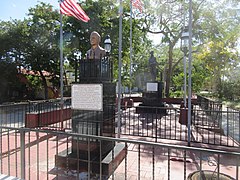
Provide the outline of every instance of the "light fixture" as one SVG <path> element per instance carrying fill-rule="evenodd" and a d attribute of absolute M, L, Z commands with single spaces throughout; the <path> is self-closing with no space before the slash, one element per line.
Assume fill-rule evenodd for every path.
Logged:
<path fill-rule="evenodd" d="M 106 51 L 106 53 L 110 53 L 111 51 L 111 40 L 109 35 L 108 34 L 104 42 L 104 48 Z"/>
<path fill-rule="evenodd" d="M 186 55 L 188 49 L 189 43 L 189 33 L 188 28 L 189 27 L 185 26 L 182 33 L 181 40 L 181 49 L 184 53 Z"/>
<path fill-rule="evenodd" d="M 187 92 L 186 94 L 187 88 L 186 90 L 187 86 L 187 79 L 186 64 L 187 53 L 189 48 L 189 30 L 187 26 L 185 26 L 182 32 L 181 39 L 181 50 L 184 54 L 183 60 L 184 70 L 184 85 L 183 89 L 184 93 L 183 97 L 184 101 L 184 105 L 185 109 L 187 105 L 186 103 L 187 99 L 186 101 Z"/>

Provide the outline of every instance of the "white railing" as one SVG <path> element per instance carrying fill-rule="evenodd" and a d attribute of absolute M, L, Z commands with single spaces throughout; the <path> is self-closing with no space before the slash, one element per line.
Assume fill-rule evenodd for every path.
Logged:
<path fill-rule="evenodd" d="M 239 149 L 228 149 L 226 146 L 225 150 L 217 150 L 194 147 L 189 147 L 173 144 L 156 143 L 138 139 L 134 140 L 86 135 L 63 132 L 55 132 L 48 130 L 41 130 L 21 128 L 8 128 L 1 126 L 0 147 L 0 174 L 17 177 L 23 179 L 29 180 L 36 179 L 83 179 L 84 177 L 88 179 L 145 179 L 166 179 L 170 180 L 175 179 L 185 179 L 202 175 L 203 176 L 218 179 L 225 177 L 232 179 L 240 179 L 239 169 L 240 157 Z M 109 154 L 103 153 L 104 146 L 109 143 L 113 145 L 113 150 Z M 63 162 L 61 157 L 65 157 Z M 83 143 L 82 139 L 86 140 Z M 114 149 L 117 146 L 118 150 Z"/>

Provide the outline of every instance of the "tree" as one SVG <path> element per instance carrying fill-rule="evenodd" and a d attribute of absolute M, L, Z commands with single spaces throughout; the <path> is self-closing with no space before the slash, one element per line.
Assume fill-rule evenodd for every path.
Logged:
<path fill-rule="evenodd" d="M 26 21 L 13 20 L 12 22 L 9 21 L 5 22 L 1 22 L 0 24 L 2 28 L 0 34 L 1 42 L 2 42 L 0 46 L 0 55 L 2 60 L 4 60 L 12 62 L 15 64 L 16 68 L 19 68 L 23 64 L 24 48 L 26 44 L 27 26 L 27 25 Z"/>
<path fill-rule="evenodd" d="M 221 66 L 222 64 L 220 59 L 225 59 L 225 66 L 234 58 L 236 62 L 236 54 L 233 56 L 229 54 L 236 46 L 236 41 L 239 36 L 237 29 L 239 29 L 239 15 L 237 18 L 236 9 L 232 8 L 236 5 L 237 1 L 225 1 L 223 0 L 218 2 L 214 1 L 207 1 L 197 0 L 193 2 L 193 57 L 196 58 L 195 53 L 199 53 L 205 51 L 204 47 L 210 42 L 216 45 L 222 41 L 224 42 L 223 48 L 224 52 L 223 54 L 217 54 L 211 56 L 220 60 L 215 65 Z M 166 81 L 165 94 L 168 98 L 170 90 L 170 86 L 176 86 L 171 83 L 176 83 L 178 73 L 183 71 L 179 71 L 181 67 L 179 63 L 182 59 L 179 53 L 179 43 L 183 29 L 188 23 L 188 4 L 184 4 L 184 1 L 173 0 L 175 1 L 159 0 L 157 1 L 154 0 L 150 1 L 144 1 L 146 10 L 144 11 L 145 20 L 143 27 L 148 32 L 156 34 L 161 34 L 162 38 L 159 48 L 163 48 L 167 47 L 166 72 Z M 204 64 L 209 65 L 206 61 L 199 64 Z M 193 84 L 198 82 L 191 81 Z M 175 79 L 172 81 L 173 76 Z M 193 64 L 195 63 L 193 58 Z"/>
<path fill-rule="evenodd" d="M 12 22 L 1 22 L 2 28 L 0 31 L 0 39 L 5 43 L 1 43 L 0 48 L 0 54 L 3 59 L 15 62 L 15 66 L 19 68 L 24 67 L 35 72 L 40 72 L 43 86 L 45 90 L 45 96 L 47 99 L 47 82 L 42 70 L 44 70 L 54 75 L 59 74 L 59 16 L 59 12 L 53 9 L 51 5 L 42 2 L 34 7 L 29 9 L 28 17 L 22 21 L 15 20 Z M 112 44 L 114 63 L 117 64 L 118 44 L 118 36 L 119 24 L 117 3 L 110 0 L 101 0 L 97 1 L 91 0 L 80 4 L 92 20 L 88 23 L 81 22 L 72 17 L 63 16 L 64 54 L 70 61 L 70 65 L 75 65 L 72 53 L 78 49 L 82 52 L 82 57 L 84 57 L 84 53 L 90 48 L 89 38 L 90 34 L 93 30 L 98 31 L 102 36 L 102 46 L 106 35 L 110 35 L 112 40 Z M 123 25 L 123 64 L 122 73 L 125 84 L 129 84 L 129 43 L 129 4 L 126 4 L 127 9 L 124 14 Z M 146 33 L 139 28 L 138 21 L 140 20 L 135 20 L 134 23 L 133 32 L 135 35 L 133 39 L 133 44 L 136 54 L 140 54 L 136 58 L 141 56 L 140 50 L 143 51 L 141 44 L 144 44 L 145 36 Z M 115 65 L 115 76 L 117 75 L 117 66 Z"/>
<path fill-rule="evenodd" d="M 26 87 L 19 80 L 18 75 L 20 68 L 23 64 L 24 46 L 24 36 L 26 32 L 25 29 L 26 31 L 25 21 L 23 21 L 13 20 L 11 23 L 10 21 L 4 22 L 0 22 L 1 27 L 2 27 L 0 31 L 0 42 L 1 40 L 0 49 L 0 66 L 1 78 L 0 76 L 1 91 L 0 93 L 2 98 L 2 102 L 5 101 L 9 101 L 9 98 L 11 98 L 15 95 L 15 98 L 23 97 L 23 93 L 26 93 L 23 91 L 26 91 Z M 18 94 L 13 92 L 17 92 L 20 94 Z"/>
<path fill-rule="evenodd" d="M 202 44 L 201 49 L 198 54 L 199 59 L 205 62 L 207 68 L 211 74 L 212 79 L 211 84 L 212 90 L 218 94 L 218 97 L 222 98 L 224 96 L 223 89 L 224 86 L 223 81 L 228 81 L 230 76 L 228 75 L 239 63 L 239 58 L 237 49 L 237 45 L 239 37 L 239 25 L 240 19 L 237 15 L 237 11 L 233 6 L 235 2 L 228 2 L 224 4 L 222 0 L 221 2 L 217 3 L 209 2 L 208 7 L 212 7 L 202 11 L 201 16 L 201 21 L 197 25 L 201 31 L 200 38 Z"/>
<path fill-rule="evenodd" d="M 166 0 L 162 0 L 158 1 L 153 0 L 151 1 L 145 2 L 145 7 L 147 7 L 147 12 L 145 16 L 144 28 L 149 32 L 151 33 L 158 34 L 162 34 L 161 47 L 165 45 L 167 45 L 168 49 L 167 52 L 168 56 L 166 62 L 166 72 L 165 79 L 166 83 L 165 90 L 165 96 L 169 98 L 169 94 L 171 82 L 171 76 L 173 75 L 173 71 L 174 63 L 178 63 L 180 61 L 176 59 L 174 54 L 173 51 L 179 40 L 181 36 L 181 33 L 183 29 L 184 17 L 183 18 L 184 12 L 182 1 L 176 1 L 178 0 L 172 1 L 170 2 Z"/>
<path fill-rule="evenodd" d="M 24 53 L 25 61 L 25 65 L 34 71 L 39 72 L 42 80 L 42 84 L 45 90 L 45 98 L 48 99 L 48 90 L 46 78 L 43 73 L 43 69 L 53 75 L 59 74 L 59 51 L 58 47 L 59 41 L 58 42 L 59 36 L 59 14 L 51 5 L 40 2 L 35 8 L 29 8 L 29 14 L 27 14 L 31 17 L 27 20 L 28 26 L 28 33 L 26 39 L 27 39 L 25 49 L 25 55 Z"/>

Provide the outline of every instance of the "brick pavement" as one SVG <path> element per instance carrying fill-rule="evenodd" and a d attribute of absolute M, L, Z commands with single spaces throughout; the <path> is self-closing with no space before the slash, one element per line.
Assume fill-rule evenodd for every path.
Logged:
<path fill-rule="evenodd" d="M 164 180 L 168 179 L 173 180 L 185 179 L 190 173 L 199 170 L 202 163 L 202 170 L 216 170 L 216 161 L 219 158 L 214 154 L 200 154 L 193 151 L 188 151 L 186 154 L 186 161 L 184 161 L 184 152 L 180 150 L 161 148 L 155 148 L 153 153 L 153 147 L 145 145 L 140 145 L 140 149 L 137 144 L 129 143 L 127 156 L 114 172 L 114 178 L 110 177 L 109 179 L 121 180 L 126 178 L 128 180 L 142 179 L 150 180 L 148 179 Z M 71 147 L 71 141 L 65 137 L 61 136 L 57 137 L 47 133 L 42 133 L 31 132 L 26 133 L 25 142 L 25 173 L 26 180 L 33 180 L 38 179 L 45 180 L 60 180 L 69 179 L 86 178 L 86 172 L 82 172 L 79 176 L 75 170 L 63 169 L 55 167 L 55 155 L 59 152 Z M 2 135 L 0 140 L 1 146 L 1 161 L 0 159 L 1 174 L 7 174 L 13 177 L 21 177 L 21 171 L 20 167 L 21 163 L 20 144 L 20 133 L 17 131 L 5 131 Z M 239 160 L 232 156 L 226 155 L 221 155 L 219 162 L 221 163 L 220 168 L 220 172 L 235 177 L 239 176 L 240 169 L 237 170 L 236 164 L 239 164 Z M 205 147 L 230 151 L 240 151 L 239 147 L 227 147 L 202 144 L 203 143 L 192 143 L 193 146 L 200 147 Z M 178 128 L 180 134 L 175 134 L 171 135 L 163 132 L 162 136 L 181 136 L 186 137 L 186 131 L 182 131 L 183 127 L 176 123 L 176 118 L 168 118 L 168 123 Z M 173 144 L 187 146 L 187 141 L 182 141 L 163 139 L 158 139 L 159 143 Z M 147 137 L 131 136 L 120 136 L 126 139 L 132 139 L 144 141 L 154 141 L 155 139 Z M 211 137 L 212 133 L 206 130 L 197 136 L 198 130 L 193 129 L 193 134 L 197 138 Z M 171 126 L 166 126 L 166 121 L 162 121 L 164 127 L 171 128 Z M 224 141 L 229 140 L 223 136 L 221 140 Z M 6 180 L 7 176 L 2 175 L 2 179 Z M 90 179 L 97 179 L 97 177 L 93 177 Z M 132 126 L 135 122 L 130 122 Z M 148 127 L 152 124 L 148 123 Z"/>
<path fill-rule="evenodd" d="M 130 143 L 128 146 L 128 153 L 126 158 L 122 162 L 116 170 L 114 174 L 114 179 L 117 180 L 125 179 L 125 177 L 130 180 L 139 178 L 145 180 L 154 178 L 158 180 L 162 179 L 164 180 L 168 179 L 175 180 L 184 179 L 184 172 L 186 170 L 185 177 L 190 173 L 199 169 L 200 163 L 200 158 L 199 153 L 188 151 L 186 155 L 186 168 L 184 171 L 184 155 L 183 151 L 173 149 L 169 150 L 165 148 L 155 148 L 154 153 L 153 152 L 153 147 L 141 145 L 139 150 L 139 145 Z M 53 179 L 51 180 L 60 179 L 60 180 L 67 179 L 76 179 L 77 176 L 76 171 L 63 169 L 55 167 L 55 154 L 65 149 L 71 145 L 71 142 L 67 143 L 67 139 L 63 137 L 59 137 L 57 138 L 49 134 L 31 132 L 27 134 L 25 141 L 26 141 L 25 157 L 26 179 L 32 180 L 39 179 L 43 180 L 46 179 Z M 19 132 L 9 132 L 2 137 L 2 141 L 6 146 L 2 146 L 1 173 L 4 174 L 8 174 L 15 177 L 21 177 L 21 171 L 20 167 L 21 163 L 20 155 Z M 220 172 L 236 177 L 236 158 L 228 155 L 221 155 L 221 159 Z M 209 165 L 209 159 L 217 160 L 216 155 L 212 154 L 202 154 L 202 169 L 213 170 L 217 167 L 214 165 Z M 11 142 L 8 146 L 8 142 Z M 111 176 L 109 179 L 113 179 Z"/>

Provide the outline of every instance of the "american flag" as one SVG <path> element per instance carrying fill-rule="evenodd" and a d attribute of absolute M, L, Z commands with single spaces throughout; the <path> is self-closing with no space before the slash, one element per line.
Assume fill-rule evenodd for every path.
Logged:
<path fill-rule="evenodd" d="M 88 22 L 90 19 L 80 6 L 81 5 L 77 4 L 76 0 L 61 0 L 60 5 L 60 10 L 61 14 L 64 14 L 68 16 L 73 16 L 78 19 L 84 22 Z"/>
<path fill-rule="evenodd" d="M 141 13 L 143 9 L 143 5 L 141 1 L 142 0 L 131 0 L 132 4 L 135 8 L 139 9 L 139 10 Z"/>

